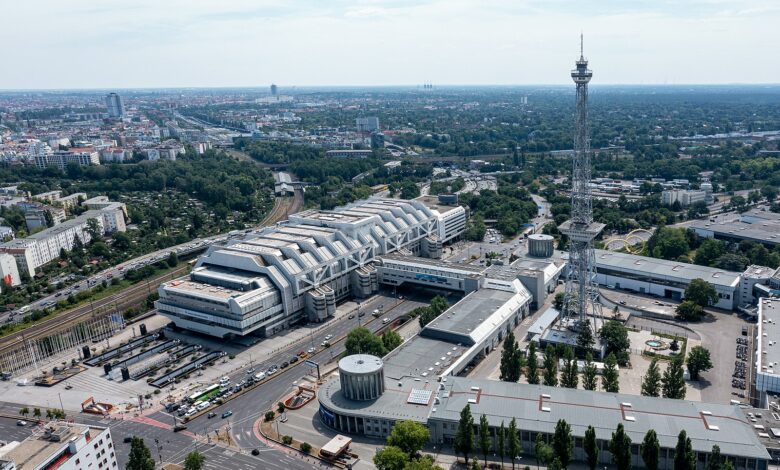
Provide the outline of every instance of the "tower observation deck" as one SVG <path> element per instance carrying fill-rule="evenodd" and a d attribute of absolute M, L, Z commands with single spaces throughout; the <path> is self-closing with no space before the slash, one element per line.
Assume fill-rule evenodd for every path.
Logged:
<path fill-rule="evenodd" d="M 563 318 L 567 319 L 581 327 L 589 327 L 588 314 L 596 318 L 601 317 L 601 309 L 597 284 L 593 281 L 594 273 L 594 259 L 592 241 L 603 230 L 604 224 L 593 222 L 592 197 L 589 185 L 591 178 L 591 163 L 589 139 L 588 106 L 588 84 L 592 77 L 592 72 L 588 67 L 588 62 L 584 55 L 581 35 L 581 53 L 575 69 L 571 71 L 571 76 L 576 86 L 576 101 L 574 147 L 571 198 L 571 218 L 558 228 L 569 238 L 569 264 L 570 268 L 566 283 Z"/>

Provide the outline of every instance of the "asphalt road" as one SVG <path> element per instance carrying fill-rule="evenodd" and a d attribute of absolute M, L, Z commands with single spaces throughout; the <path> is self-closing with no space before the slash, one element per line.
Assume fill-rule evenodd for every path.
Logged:
<path fill-rule="evenodd" d="M 211 419 L 203 415 L 187 423 L 188 431 L 203 435 L 209 432 L 213 434 L 216 429 L 223 431 L 229 426 L 235 443 L 244 450 L 267 448 L 256 436 L 255 422 L 283 396 L 292 389 L 293 383 L 312 373 L 311 368 L 299 361 L 295 365 L 279 371 L 271 379 L 251 390 L 212 410 L 218 415 Z M 406 314 L 415 308 L 426 304 L 431 297 L 427 295 L 418 296 L 413 295 L 412 299 L 394 300 L 381 297 L 360 307 L 367 314 L 361 318 L 356 315 L 353 319 L 345 318 L 336 322 L 330 327 L 312 337 L 306 348 L 312 343 L 319 349 L 310 359 L 323 366 L 345 351 L 344 341 L 337 341 L 358 325 L 359 318 L 362 325 L 374 331 L 378 331 L 388 327 L 381 322 L 385 317 L 392 321 Z M 296 354 L 304 346 L 295 346 L 254 366 L 259 372 Z M 162 410 L 151 417 L 171 423 L 173 418 Z M 324 349 L 319 346 L 327 335 L 333 335 L 332 346 Z M 381 304 L 384 304 L 383 314 L 374 319 L 370 313 Z M 222 412 L 231 410 L 234 415 L 227 419 L 221 419 Z"/>
<path fill-rule="evenodd" d="M 107 420 L 102 417 L 76 413 L 72 415 L 76 422 L 101 427 L 110 427 L 118 461 L 118 468 L 124 468 L 128 460 L 130 444 L 124 442 L 125 438 L 136 436 L 142 437 L 156 461 L 172 462 L 181 464 L 188 453 L 197 450 L 206 456 L 205 469 L 234 469 L 248 470 L 259 468 L 277 470 L 303 470 L 319 467 L 271 447 L 264 447 L 259 455 L 255 457 L 248 453 L 243 453 L 213 444 L 203 443 L 195 439 L 192 433 L 184 432 L 174 433 L 166 426 L 148 419 Z M 17 426 L 18 419 L 0 418 L 0 437 L 5 441 L 20 441 L 30 436 L 32 431 L 32 425 Z M 0 402 L 0 412 L 13 415 L 18 413 L 21 405 Z"/>

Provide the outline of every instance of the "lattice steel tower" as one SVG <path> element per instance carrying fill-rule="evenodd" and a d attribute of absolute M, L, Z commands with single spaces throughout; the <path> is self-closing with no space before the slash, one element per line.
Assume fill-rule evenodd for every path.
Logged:
<path fill-rule="evenodd" d="M 571 328 L 580 328 L 587 325 L 589 313 L 594 319 L 593 331 L 597 330 L 594 320 L 601 317 L 598 288 L 594 280 L 594 256 L 592 241 L 603 229 L 605 225 L 593 221 L 591 191 L 589 185 L 591 177 L 591 166 L 587 101 L 588 93 L 588 84 L 592 77 L 592 71 L 588 69 L 588 62 L 583 55 L 583 39 L 581 34 L 581 54 L 575 69 L 571 71 L 571 76 L 576 86 L 576 107 L 571 202 L 571 218 L 560 226 L 559 230 L 569 238 L 569 272 L 566 280 L 563 317 Z"/>

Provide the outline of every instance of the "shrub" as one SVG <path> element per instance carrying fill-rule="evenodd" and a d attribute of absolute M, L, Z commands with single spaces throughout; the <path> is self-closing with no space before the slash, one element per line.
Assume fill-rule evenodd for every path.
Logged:
<path fill-rule="evenodd" d="M 282 440 L 283 444 L 287 445 L 291 445 L 293 440 L 292 436 L 286 435 L 282 437 Z"/>
<path fill-rule="evenodd" d="M 275 412 L 273 411 L 269 411 L 265 413 L 265 421 L 268 422 L 273 421 L 273 420 L 275 417 Z"/>
<path fill-rule="evenodd" d="M 302 452 L 306 454 L 309 454 L 311 450 L 312 446 L 308 443 L 307 442 L 303 442 L 300 446 L 301 453 Z"/>

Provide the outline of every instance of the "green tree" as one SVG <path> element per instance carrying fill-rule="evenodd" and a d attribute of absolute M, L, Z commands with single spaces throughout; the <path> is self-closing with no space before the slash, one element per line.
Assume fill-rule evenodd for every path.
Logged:
<path fill-rule="evenodd" d="M 558 292 L 554 297 L 553 303 L 553 307 L 560 312 L 563 308 L 565 299 L 565 293 L 561 292 Z"/>
<path fill-rule="evenodd" d="M 709 370 L 713 367 L 710 356 L 709 350 L 699 345 L 698 345 L 691 348 L 688 355 L 687 362 L 687 367 L 691 380 L 698 380 L 701 372 Z"/>
<path fill-rule="evenodd" d="M 126 470 L 155 470 L 155 462 L 150 451 L 146 446 L 142 438 L 134 436 L 132 437 L 128 461 L 126 465 Z"/>
<path fill-rule="evenodd" d="M 418 453 L 429 440 L 430 436 L 428 428 L 421 424 L 410 420 L 397 422 L 393 427 L 387 439 L 387 444 L 401 449 L 405 452 L 412 458 Z"/>
<path fill-rule="evenodd" d="M 662 384 L 662 390 L 664 398 L 677 399 L 684 399 L 686 394 L 686 388 L 684 379 L 683 360 L 682 355 L 678 355 L 673 357 L 673 358 L 665 371 L 661 380 Z"/>
<path fill-rule="evenodd" d="M 378 470 L 404 470 L 409 462 L 409 458 L 408 454 L 398 447 L 390 446 L 386 446 L 375 454 L 373 461 Z"/>
<path fill-rule="evenodd" d="M 609 354 L 606 358 L 604 364 L 604 369 L 602 375 L 602 388 L 607 392 L 611 392 L 615 393 L 619 392 L 619 374 L 617 368 L 617 363 L 614 354 Z"/>
<path fill-rule="evenodd" d="M 538 365 L 537 358 L 537 349 L 535 341 L 531 341 L 528 352 L 527 363 L 527 368 L 526 372 L 527 380 L 529 384 L 540 384 Z"/>
<path fill-rule="evenodd" d="M 499 428 L 497 432 L 496 441 L 497 439 L 496 447 L 496 451 L 500 458 L 502 467 L 503 469 L 504 460 L 506 453 L 506 429 L 502 420 Z"/>
<path fill-rule="evenodd" d="M 647 242 L 648 251 L 652 257 L 670 260 L 674 260 L 686 254 L 691 250 L 685 233 L 685 229 L 681 229 L 659 226 Z"/>
<path fill-rule="evenodd" d="M 640 447 L 640 454 L 647 470 L 658 470 L 660 457 L 660 445 L 655 430 L 651 429 L 647 431 Z"/>
<path fill-rule="evenodd" d="M 549 464 L 553 461 L 554 457 L 554 452 L 551 446 L 550 446 L 544 441 L 544 436 L 541 432 L 537 432 L 535 440 L 535 455 L 537 462 L 537 467 L 540 462 L 545 465 Z"/>
<path fill-rule="evenodd" d="M 577 347 L 582 351 L 590 351 L 594 344 L 595 344 L 595 340 L 590 322 L 588 321 L 582 324 L 579 332 L 577 338 Z"/>
<path fill-rule="evenodd" d="M 706 465 L 705 470 L 723 470 L 723 458 L 721 454 L 720 449 L 718 445 L 713 445 L 711 452 Z"/>
<path fill-rule="evenodd" d="M 36 408 L 33 409 L 33 416 L 36 418 L 40 418 L 41 416 L 41 409 L 36 407 Z"/>
<path fill-rule="evenodd" d="M 705 266 L 710 266 L 714 261 L 725 253 L 725 247 L 724 243 L 718 240 L 708 238 L 703 241 L 701 245 L 697 248 L 695 257 L 694 258 L 694 264 Z"/>
<path fill-rule="evenodd" d="M 490 450 L 490 443 L 491 445 L 489 426 L 487 418 L 485 414 L 482 414 L 480 418 L 479 433 L 479 442 L 480 450 L 483 455 L 483 459 L 485 463 L 485 467 L 487 467 L 487 455 Z"/>
<path fill-rule="evenodd" d="M 618 470 L 630 470 L 632 465 L 631 462 L 631 445 L 632 441 L 625 431 L 623 424 L 619 423 L 615 432 L 612 433 L 612 437 L 608 444 L 608 448 L 612 456 L 612 460 Z"/>
<path fill-rule="evenodd" d="M 595 430 L 590 424 L 586 430 L 583 443 L 583 447 L 586 455 L 586 461 L 590 470 L 594 470 L 598 464 L 598 456 L 599 452 Z"/>
<path fill-rule="evenodd" d="M 543 364 L 544 367 L 543 380 L 544 385 L 551 386 L 558 386 L 558 371 L 557 364 L 558 360 L 555 349 L 551 344 L 548 344 L 545 350 Z"/>
<path fill-rule="evenodd" d="M 596 366 L 593 361 L 592 353 L 590 351 L 586 353 L 585 359 L 585 363 L 583 368 L 582 377 L 583 388 L 587 390 L 596 390 L 597 386 L 597 377 L 598 371 Z"/>
<path fill-rule="evenodd" d="M 179 262 L 177 253 L 175 251 L 171 251 L 166 261 L 169 267 L 173 268 L 173 267 L 177 266 Z"/>
<path fill-rule="evenodd" d="M 516 382 L 520 379 L 522 364 L 522 357 L 517 342 L 513 333 L 509 332 L 504 340 L 500 363 L 500 380 L 510 382 Z"/>
<path fill-rule="evenodd" d="M 19 414 L 24 417 L 26 417 L 30 412 L 29 408 L 25 406 L 26 407 L 22 407 L 19 411 Z"/>
<path fill-rule="evenodd" d="M 696 455 L 692 448 L 692 444 L 690 438 L 688 438 L 685 429 L 679 432 L 677 443 L 675 447 L 673 470 L 696 470 L 697 464 Z"/>
<path fill-rule="evenodd" d="M 573 350 L 567 346 L 564 355 L 564 363 L 561 372 L 560 385 L 565 388 L 577 388 L 579 376 L 577 363 L 575 359 Z M 567 466 L 566 462 L 562 459 L 561 463 Z"/>
<path fill-rule="evenodd" d="M 619 364 L 624 365 L 628 362 L 628 350 L 630 347 L 630 341 L 628 337 L 628 330 L 622 323 L 615 320 L 610 320 L 605 322 L 599 332 L 599 338 L 605 346 L 607 355 L 614 354 L 616 360 Z"/>
<path fill-rule="evenodd" d="M 475 215 L 468 220 L 466 229 L 464 233 L 464 239 L 472 241 L 483 241 L 487 230 L 487 228 L 481 215 Z"/>
<path fill-rule="evenodd" d="M 206 459 L 204 455 L 196 451 L 194 451 L 187 454 L 184 463 L 184 470 L 201 470 Z"/>
<path fill-rule="evenodd" d="M 433 459 L 429 456 L 422 456 L 424 457 L 414 460 L 407 464 L 404 470 L 443 470 L 440 466 L 434 465 Z"/>
<path fill-rule="evenodd" d="M 681 319 L 685 321 L 689 321 L 693 322 L 700 321 L 705 315 L 705 311 L 701 306 L 690 300 L 685 300 L 678 305 L 675 310 L 676 315 Z"/>
<path fill-rule="evenodd" d="M 556 425 L 552 441 L 552 448 L 556 457 L 560 460 L 561 468 L 566 469 L 571 461 L 574 447 L 574 441 L 571 432 L 571 428 L 564 419 L 559 419 Z"/>
<path fill-rule="evenodd" d="M 131 241 L 130 237 L 127 233 L 123 232 L 116 232 L 111 235 L 114 241 L 112 247 L 120 251 L 124 251 L 129 249 L 131 245 Z"/>
<path fill-rule="evenodd" d="M 512 470 L 514 470 L 515 466 L 515 460 L 520 454 L 522 448 L 521 447 L 515 418 L 513 417 L 509 425 L 507 433 L 507 454 L 512 464 Z"/>
<path fill-rule="evenodd" d="M 397 332 L 392 330 L 389 330 L 382 334 L 381 339 L 384 347 L 388 352 L 394 350 L 403 343 L 403 339 Z"/>
<path fill-rule="evenodd" d="M 710 283 L 700 278 L 696 278 L 691 281 L 685 289 L 684 298 L 693 302 L 702 307 L 717 303 L 718 299 L 717 291 L 715 289 Z"/>
<path fill-rule="evenodd" d="M 96 218 L 91 218 L 87 220 L 86 227 L 86 232 L 90 237 L 90 241 L 93 243 L 101 239 L 103 231 L 100 223 Z"/>
<path fill-rule="evenodd" d="M 347 336 L 345 346 L 347 355 L 358 354 L 370 354 L 379 357 L 383 357 L 387 352 L 381 339 L 365 327 L 359 327 L 352 330 Z"/>
<path fill-rule="evenodd" d="M 641 394 L 645 396 L 658 397 L 660 396 L 661 388 L 661 375 L 658 366 L 658 359 L 654 358 L 651 362 L 642 382 L 641 389 Z"/>
<path fill-rule="evenodd" d="M 464 455 L 464 462 L 468 463 L 468 456 L 472 453 L 474 445 L 474 422 L 469 405 L 467 404 L 462 410 L 460 414 L 460 418 L 456 435 L 454 441 L 454 450 L 458 453 Z"/>

